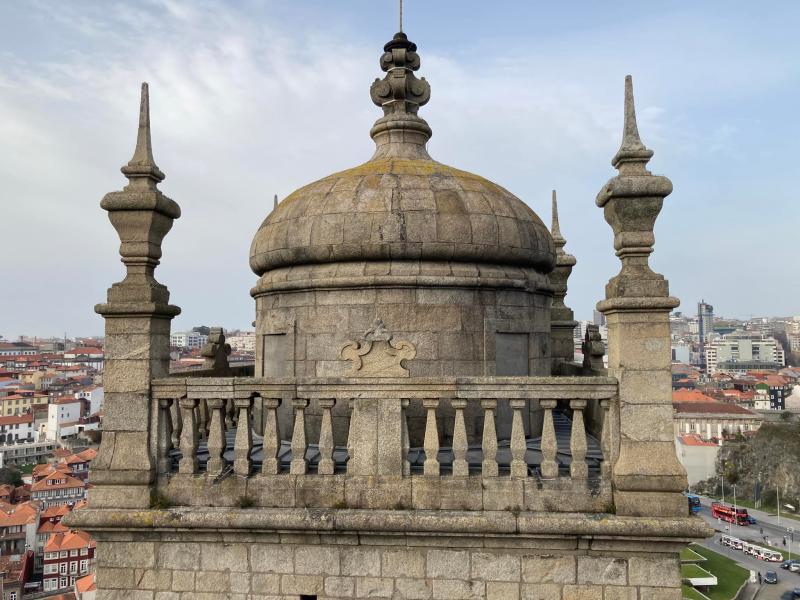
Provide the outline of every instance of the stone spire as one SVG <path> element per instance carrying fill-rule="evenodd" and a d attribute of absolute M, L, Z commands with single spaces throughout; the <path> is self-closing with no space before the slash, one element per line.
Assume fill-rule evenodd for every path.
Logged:
<path fill-rule="evenodd" d="M 273 204 L 273 210 L 277 209 L 278 205 L 278 195 L 276 194 L 274 195 Z"/>
<path fill-rule="evenodd" d="M 149 96 L 149 87 L 147 83 L 141 83 L 141 92 L 139 122 L 136 147 L 133 156 L 126 166 L 121 167 L 122 172 L 130 181 L 130 185 L 134 185 L 141 180 L 147 185 L 153 187 L 158 183 L 164 180 L 165 176 L 160 170 L 155 163 L 152 150 L 150 123 Z"/>
<path fill-rule="evenodd" d="M 623 136 L 620 148 L 612 160 L 612 166 L 618 169 L 620 174 L 637 175 L 645 175 L 650 173 L 644 168 L 654 154 L 642 142 L 639 134 L 635 110 L 632 81 L 632 77 L 628 74 L 625 79 L 624 116 Z"/>
<path fill-rule="evenodd" d="M 551 206 L 552 214 L 551 234 L 554 240 L 557 251 L 565 246 L 566 242 L 561 233 L 558 213 L 557 198 L 557 194 L 556 190 L 552 190 Z"/>
<path fill-rule="evenodd" d="M 154 476 L 154 465 L 148 449 L 152 424 L 151 415 L 150 380 L 168 375 L 170 320 L 180 312 L 179 307 L 169 304 L 169 290 L 155 279 L 154 272 L 161 256 L 161 242 L 181 213 L 178 205 L 157 189 L 157 184 L 165 178 L 153 160 L 150 130 L 148 87 L 145 82 L 142 86 L 137 142 L 133 157 L 121 170 L 130 181 L 122 190 L 106 194 L 101 203 L 120 238 L 119 251 L 126 268 L 125 278 L 108 289 L 106 302 L 95 307 L 96 312 L 104 317 L 106 357 L 104 371 L 105 402 L 104 434 L 97 458 L 93 463 L 93 481 L 92 502 L 94 507 L 133 508 L 148 507 L 150 485 Z"/>
<path fill-rule="evenodd" d="M 653 153 L 641 141 L 636 123 L 631 76 L 625 78 L 625 111 L 622 143 L 611 164 L 620 171 L 601 190 L 596 199 L 614 233 L 614 247 L 621 263 L 621 271 L 606 284 L 606 299 L 598 303 L 598 309 L 605 314 L 608 328 L 608 373 L 619 381 L 619 402 L 611 410 L 611 418 L 619 423 L 619 445 L 612 451 L 614 499 L 617 515 L 680 516 L 686 513 L 685 498 L 679 493 L 686 487 L 686 472 L 678 461 L 675 450 L 671 398 L 671 363 L 669 314 L 680 302 L 669 295 L 668 281 L 649 267 L 649 256 L 653 251 L 655 222 L 662 208 L 664 198 L 672 192 L 672 183 L 666 177 L 653 175 L 645 168 Z"/>
<path fill-rule="evenodd" d="M 384 52 L 380 60 L 380 67 L 386 74 L 383 79 L 376 79 L 371 86 L 370 93 L 372 101 L 383 109 L 384 116 L 375 123 L 370 133 L 377 146 L 376 157 L 430 158 L 424 146 L 433 133 L 426 121 L 417 116 L 419 107 L 424 105 L 430 100 L 430 86 L 424 78 L 418 79 L 414 74 L 420 67 L 420 55 L 416 52 L 417 47 L 402 31 L 395 34 L 392 40 L 384 45 Z"/>
<path fill-rule="evenodd" d="M 573 332 L 576 324 L 573 312 L 564 302 L 568 288 L 567 283 L 573 268 L 577 262 L 575 257 L 565 252 L 566 240 L 561 233 L 559 221 L 556 190 L 552 190 L 552 221 L 551 234 L 553 238 L 556 251 L 556 262 L 554 270 L 550 273 L 550 281 L 553 288 L 553 302 L 551 308 L 551 355 L 555 362 L 573 362 L 574 356 Z"/>

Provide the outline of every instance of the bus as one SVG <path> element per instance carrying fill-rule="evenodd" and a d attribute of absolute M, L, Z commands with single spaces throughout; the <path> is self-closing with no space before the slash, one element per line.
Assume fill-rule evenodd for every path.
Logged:
<path fill-rule="evenodd" d="M 686 494 L 688 502 L 689 515 L 698 513 L 701 509 L 701 505 L 699 496 L 692 494 Z"/>
<path fill-rule="evenodd" d="M 741 526 L 747 526 L 750 522 L 749 516 L 747 510 L 743 508 L 734 508 L 733 506 L 714 501 L 711 506 L 712 516 L 726 522 L 734 523 Z"/>

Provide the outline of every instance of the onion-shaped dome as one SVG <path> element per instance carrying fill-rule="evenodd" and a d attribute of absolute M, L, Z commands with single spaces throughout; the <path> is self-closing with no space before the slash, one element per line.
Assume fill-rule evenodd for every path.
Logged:
<path fill-rule="evenodd" d="M 385 112 L 369 132 L 377 147 L 374 156 L 364 164 L 324 178 L 299 189 L 280 202 L 260 226 L 251 245 L 250 266 L 258 276 L 280 267 L 345 261 L 398 260 L 462 261 L 530 267 L 541 273 L 550 273 L 555 263 L 555 244 L 546 226 L 533 210 L 505 189 L 481 177 L 434 161 L 425 149 L 432 131 L 416 111 L 430 99 L 429 82 L 414 75 L 421 62 L 415 46 L 401 31 L 385 47 L 380 63 L 387 76 L 372 83 L 371 98 Z"/>

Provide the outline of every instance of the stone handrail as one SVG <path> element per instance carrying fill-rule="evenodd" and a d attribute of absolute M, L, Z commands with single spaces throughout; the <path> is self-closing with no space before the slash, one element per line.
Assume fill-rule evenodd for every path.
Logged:
<path fill-rule="evenodd" d="M 287 477 L 315 479 L 324 476 L 343 478 L 425 479 L 447 487 L 473 485 L 466 480 L 482 480 L 485 496 L 486 481 L 517 481 L 538 489 L 569 489 L 576 493 L 594 494 L 609 481 L 616 411 L 617 381 L 609 377 L 455 377 L 379 379 L 339 378 L 171 377 L 152 382 L 156 424 L 155 447 L 159 477 L 167 477 L 168 487 L 180 488 L 182 478 L 205 478 L 213 485 L 228 477 L 286 485 Z M 602 423 L 600 446 L 604 460 L 592 471 L 587 460 L 587 435 L 584 416 L 591 408 Z M 408 409 L 412 402 L 419 410 L 421 447 L 414 449 L 410 445 Z M 569 435 L 557 440 L 555 413 L 572 415 Z M 541 435 L 526 423 L 532 406 L 541 419 Z M 261 439 L 261 464 L 253 466 L 254 443 Z M 483 431 L 469 440 L 467 422 Z M 281 437 L 279 408 L 289 420 Z M 447 448 L 440 443 L 441 434 L 452 443 Z M 504 426 L 508 435 L 498 436 L 498 426 Z M 504 420 L 498 415 L 501 406 L 507 406 Z M 309 425 L 309 418 L 315 419 L 315 432 Z M 347 444 L 334 445 L 336 436 Z M 570 503 L 559 510 L 575 509 Z"/>

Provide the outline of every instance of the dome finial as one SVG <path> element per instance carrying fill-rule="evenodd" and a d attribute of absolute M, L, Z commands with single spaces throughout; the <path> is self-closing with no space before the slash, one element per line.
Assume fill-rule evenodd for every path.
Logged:
<path fill-rule="evenodd" d="M 126 166 L 122 167 L 121 171 L 133 184 L 135 180 L 144 179 L 148 187 L 154 187 L 159 182 L 163 181 L 165 177 L 155 163 L 152 150 L 150 123 L 149 96 L 149 87 L 146 82 L 141 84 L 140 111 L 136 146 L 133 156 Z"/>
<path fill-rule="evenodd" d="M 636 117 L 632 81 L 632 77 L 628 74 L 625 78 L 624 114 L 624 125 L 622 142 L 620 148 L 612 160 L 612 166 L 627 174 L 647 174 L 645 166 L 653 155 L 652 151 L 646 148 L 640 138 Z"/>
<path fill-rule="evenodd" d="M 430 84 L 423 78 L 418 79 L 414 74 L 420 67 L 420 58 L 416 44 L 410 41 L 404 32 L 398 31 L 384 47 L 384 52 L 380 60 L 380 67 L 386 74 L 383 79 L 377 79 L 371 84 L 370 93 L 372 101 L 383 109 L 384 116 L 377 121 L 370 132 L 378 147 L 374 158 L 390 156 L 396 157 L 430 159 L 425 149 L 425 145 L 433 133 L 427 123 L 417 115 L 419 107 L 424 105 L 430 100 Z M 399 130 L 403 132 L 399 135 L 389 135 Z"/>

